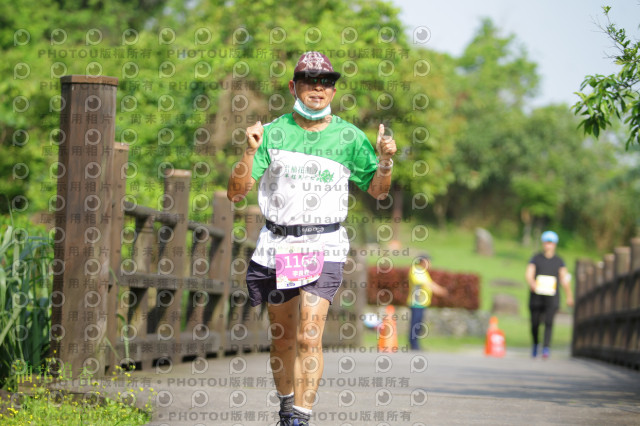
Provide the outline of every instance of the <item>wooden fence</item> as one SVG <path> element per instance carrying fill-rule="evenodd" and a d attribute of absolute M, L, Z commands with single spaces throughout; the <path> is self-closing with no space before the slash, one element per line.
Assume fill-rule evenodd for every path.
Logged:
<path fill-rule="evenodd" d="M 162 210 L 136 205 L 125 192 L 129 150 L 127 144 L 115 142 L 116 101 L 117 79 L 112 77 L 74 76 L 61 77 L 62 109 L 60 117 L 61 140 L 59 145 L 58 186 L 55 209 L 55 252 L 51 345 L 56 367 L 76 377 L 83 370 L 98 376 L 119 366 L 166 369 L 173 363 L 226 354 L 268 349 L 266 305 L 251 308 L 248 302 L 244 273 L 264 221 L 256 205 L 237 210 L 227 199 L 224 190 L 212 195 L 213 216 L 209 224 L 189 221 L 189 195 L 191 172 L 187 170 L 169 170 L 165 171 Z M 362 334 L 360 315 L 365 300 L 366 270 L 361 258 L 349 258 L 346 264 L 343 285 L 329 311 L 324 344 L 359 345 Z M 244 235 L 240 240 L 232 235 L 236 218 L 246 223 Z"/>
<path fill-rule="evenodd" d="M 631 247 L 620 247 L 615 249 L 613 254 L 606 254 L 602 262 L 596 263 L 586 260 L 578 260 L 576 266 L 576 302 L 574 312 L 574 329 L 572 345 L 572 354 L 576 356 L 594 358 L 640 370 L 640 237 L 631 240 Z"/>

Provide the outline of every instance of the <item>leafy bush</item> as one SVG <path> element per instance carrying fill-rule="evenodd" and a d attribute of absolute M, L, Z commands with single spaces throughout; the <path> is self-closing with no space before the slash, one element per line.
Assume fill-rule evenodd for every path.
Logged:
<path fill-rule="evenodd" d="M 23 373 L 22 369 L 28 365 L 37 368 L 43 365 L 49 346 L 50 319 L 51 315 L 50 298 L 52 283 L 50 267 L 53 256 L 53 243 L 44 235 L 30 235 L 28 228 L 0 223 L 0 376 L 0 387 L 5 386 L 13 375 Z M 7 218 L 1 220 L 6 223 Z"/>

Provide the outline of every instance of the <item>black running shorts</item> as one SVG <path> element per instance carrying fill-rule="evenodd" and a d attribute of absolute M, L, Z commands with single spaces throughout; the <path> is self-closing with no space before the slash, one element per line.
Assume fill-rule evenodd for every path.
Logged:
<path fill-rule="evenodd" d="M 326 299 L 331 303 L 342 282 L 344 262 L 324 262 L 322 272 L 319 279 L 304 286 L 298 288 L 279 290 L 276 285 L 276 275 L 275 270 L 259 264 L 251 260 L 247 271 L 246 280 L 250 302 L 251 306 L 257 306 L 264 302 L 272 304 L 280 304 L 288 301 L 300 294 L 300 289 Z"/>

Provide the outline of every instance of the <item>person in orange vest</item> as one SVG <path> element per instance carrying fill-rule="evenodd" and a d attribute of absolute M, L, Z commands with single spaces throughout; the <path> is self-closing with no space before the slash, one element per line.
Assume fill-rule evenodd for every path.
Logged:
<path fill-rule="evenodd" d="M 434 282 L 428 271 L 431 262 L 431 258 L 428 254 L 423 253 L 414 260 L 410 269 L 408 278 L 409 288 L 407 304 L 411 311 L 411 320 L 409 330 L 409 340 L 411 350 L 421 350 L 418 339 L 424 326 L 423 322 L 424 312 L 431 303 L 433 294 L 440 296 L 446 296 L 448 293 L 447 289 Z"/>
<path fill-rule="evenodd" d="M 542 357 L 546 359 L 550 356 L 550 345 L 554 318 L 559 306 L 559 299 L 558 284 L 562 285 L 566 293 L 566 302 L 568 306 L 573 306 L 573 299 L 568 272 L 564 262 L 556 253 L 556 247 L 559 240 L 558 235 L 552 231 L 547 231 L 542 234 L 543 251 L 533 256 L 526 269 L 526 279 L 530 289 L 529 307 L 531 316 L 531 331 L 533 340 L 532 357 L 537 358 L 539 347 L 539 326 L 544 321 L 545 328 L 542 352 Z"/>

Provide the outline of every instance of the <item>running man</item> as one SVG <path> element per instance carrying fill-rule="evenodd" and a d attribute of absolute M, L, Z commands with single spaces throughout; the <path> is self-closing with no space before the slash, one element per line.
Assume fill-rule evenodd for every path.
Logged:
<path fill-rule="evenodd" d="M 258 122 L 246 129 L 248 144 L 240 161 L 233 167 L 228 186 L 228 198 L 234 202 L 241 201 L 258 180 L 258 202 L 266 222 L 259 235 L 257 245 L 248 268 L 246 280 L 252 307 L 266 302 L 270 321 L 271 346 L 270 359 L 274 379 L 280 402 L 280 425 L 308 425 L 323 368 L 322 335 L 329 306 L 342 282 L 342 272 L 349 248 L 348 235 L 340 223 L 346 219 L 349 203 L 348 180 L 377 199 L 386 199 L 391 184 L 392 158 L 397 150 L 393 137 L 384 137 L 384 126 L 380 123 L 376 144 L 379 159 L 365 134 L 353 125 L 332 114 L 330 104 L 336 93 L 335 83 L 341 77 L 324 54 L 312 51 L 302 54 L 295 68 L 288 88 L 295 101 L 292 113 L 286 114 L 267 124 Z"/>

